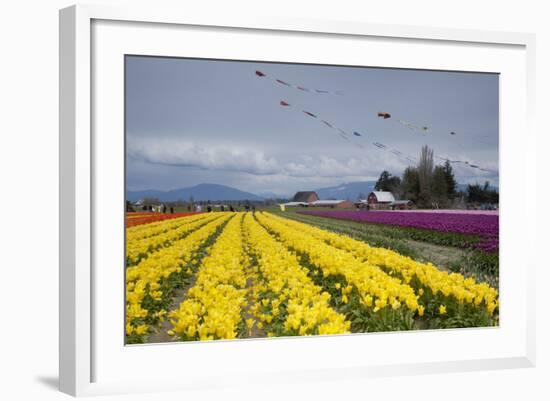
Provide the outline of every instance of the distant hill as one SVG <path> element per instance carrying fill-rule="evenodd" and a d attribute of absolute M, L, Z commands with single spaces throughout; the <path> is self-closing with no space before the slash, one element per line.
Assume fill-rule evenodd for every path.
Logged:
<path fill-rule="evenodd" d="M 279 194 L 272 192 L 258 192 L 257 195 L 265 199 L 286 199 L 290 197 L 287 195 Z"/>
<path fill-rule="evenodd" d="M 246 200 L 255 201 L 261 201 L 267 199 L 282 199 L 287 198 L 282 195 L 268 192 L 255 194 L 239 190 L 235 188 L 218 184 L 204 184 L 166 191 L 157 190 L 127 191 L 127 200 L 134 202 L 146 198 L 156 198 L 164 202 L 173 202 L 179 200 L 188 201 L 191 196 L 197 201 L 242 201 Z M 361 193 L 366 195 L 374 190 L 376 181 L 361 181 L 346 183 L 336 186 L 321 188 L 314 190 L 322 200 L 336 199 L 348 199 L 352 201 L 356 201 Z M 457 190 L 466 191 L 467 185 L 465 184 L 457 184 Z M 498 187 L 494 188 L 498 191 Z"/>
<path fill-rule="evenodd" d="M 369 195 L 368 194 L 375 189 L 374 188 L 376 181 L 363 181 L 359 182 L 355 182 L 345 183 L 337 186 L 322 188 L 315 190 L 315 191 L 322 200 L 335 199 L 348 199 L 352 201 L 358 200 L 359 194 Z"/>
<path fill-rule="evenodd" d="M 216 184 L 200 184 L 195 186 L 167 191 L 154 190 L 132 191 L 127 191 L 126 196 L 129 201 L 134 202 L 146 198 L 156 198 L 163 202 L 173 202 L 179 200 L 188 201 L 191 196 L 197 201 L 242 201 L 246 200 L 255 201 L 261 201 L 264 199 L 257 195 L 239 190 L 228 186 Z"/>

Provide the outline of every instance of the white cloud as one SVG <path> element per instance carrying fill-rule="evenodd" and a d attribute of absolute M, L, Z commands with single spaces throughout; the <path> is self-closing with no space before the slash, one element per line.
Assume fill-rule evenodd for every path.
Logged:
<path fill-rule="evenodd" d="M 390 155 L 388 160 L 374 150 L 363 160 L 356 158 L 337 158 L 324 155 L 317 155 L 299 154 L 290 161 L 279 158 L 247 145 L 240 145 L 212 144 L 203 146 L 188 142 L 171 139 L 160 139 L 155 141 L 142 139 L 138 140 L 134 139 L 128 146 L 128 155 L 132 158 L 154 164 L 200 168 L 206 170 L 232 172 L 240 172 L 260 176 L 313 177 L 354 177 L 377 176 L 383 168 L 394 165 L 397 170 L 405 167 L 397 162 Z"/>
<path fill-rule="evenodd" d="M 128 146 L 128 156 L 154 164 L 193 167 L 208 170 L 235 171 L 261 175 L 278 173 L 279 169 L 276 159 L 266 157 L 263 153 L 252 149 L 246 149 L 241 147 L 219 146 L 200 147 L 192 143 L 174 140 L 160 139 L 158 140 L 133 140 Z"/>

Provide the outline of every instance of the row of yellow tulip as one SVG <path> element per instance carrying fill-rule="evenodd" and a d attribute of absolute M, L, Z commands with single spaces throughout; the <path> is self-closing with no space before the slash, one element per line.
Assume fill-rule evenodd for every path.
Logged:
<path fill-rule="evenodd" d="M 348 285 L 341 288 L 343 302 L 347 303 L 347 298 L 353 287 L 357 290 L 361 298 L 361 302 L 368 307 L 372 307 L 375 312 L 389 305 L 395 310 L 406 307 L 413 312 L 419 310 L 418 297 L 414 292 L 413 288 L 400 280 L 387 274 L 377 266 L 365 261 L 358 259 L 348 252 L 334 247 L 302 231 L 291 228 L 270 214 L 258 213 L 257 218 L 260 223 L 276 234 L 283 243 L 293 249 L 308 256 L 310 263 L 322 271 L 323 276 L 343 276 Z"/>
<path fill-rule="evenodd" d="M 170 247 L 164 248 L 145 259 L 136 265 L 126 269 L 126 331 L 129 335 L 134 333 L 138 335 L 145 334 L 148 330 L 147 318 L 153 318 L 152 312 L 144 308 L 142 303 L 147 296 L 153 301 L 162 301 L 163 294 L 160 289 L 162 280 L 168 278 L 171 274 L 181 272 L 183 267 L 191 262 L 197 251 L 205 241 L 217 231 L 219 227 L 235 214 L 232 213 L 219 213 L 216 218 L 182 239 L 173 242 Z M 161 316 L 164 311 L 156 311 Z M 188 271 L 190 276 L 193 271 Z"/>
<path fill-rule="evenodd" d="M 329 306 L 330 295 L 312 282 L 308 275 L 308 270 L 301 266 L 296 256 L 289 251 L 286 247 L 271 236 L 254 218 L 250 213 L 244 217 L 243 229 L 247 248 L 256 261 L 257 273 L 254 282 L 252 299 L 256 301 L 251 308 L 251 312 L 256 319 L 247 319 L 247 326 L 250 331 L 255 323 L 270 336 L 278 335 L 339 334 L 349 332 L 350 324 L 342 314 L 338 313 Z"/>
<path fill-rule="evenodd" d="M 476 283 L 473 278 L 465 278 L 462 274 L 442 272 L 430 263 L 421 263 L 387 249 L 372 247 L 366 243 L 346 236 L 326 231 L 310 225 L 279 217 L 270 214 L 268 218 L 283 224 L 293 231 L 298 231 L 312 238 L 326 242 L 336 248 L 347 252 L 362 261 L 381 267 L 386 271 L 392 273 L 397 273 L 405 283 L 418 281 L 424 289 L 429 288 L 434 296 L 440 294 L 446 297 L 450 297 L 461 304 L 470 304 L 476 307 L 483 303 L 489 314 L 493 314 L 498 305 L 498 292 L 486 283 Z"/>
<path fill-rule="evenodd" d="M 126 242 L 126 261 L 128 266 L 134 265 L 143 259 L 150 256 L 154 252 L 169 245 L 174 242 L 205 224 L 216 219 L 220 218 L 220 214 L 202 214 L 187 217 L 174 226 L 164 231 L 142 238 L 137 239 L 129 238 Z"/>
<path fill-rule="evenodd" d="M 241 310 L 246 304 L 246 286 L 247 282 L 245 269 L 247 258 L 244 252 L 241 226 L 242 222 L 242 213 L 230 220 L 211 248 L 209 255 L 203 259 L 197 275 L 195 284 L 187 293 L 186 300 L 181 303 L 177 309 L 169 313 L 170 321 L 173 327 L 169 334 L 178 336 L 179 339 L 192 340 L 232 339 L 238 336 L 237 326 L 242 320 Z"/>

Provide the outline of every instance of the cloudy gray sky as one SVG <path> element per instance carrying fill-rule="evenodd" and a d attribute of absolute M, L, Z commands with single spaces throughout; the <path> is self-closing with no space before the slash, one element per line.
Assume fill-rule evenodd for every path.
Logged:
<path fill-rule="evenodd" d="M 292 194 L 296 191 L 336 185 L 346 182 L 376 179 L 383 169 L 399 175 L 410 162 L 371 144 L 378 141 L 390 148 L 417 157 L 423 144 L 428 144 L 438 156 L 472 163 L 492 171 L 485 172 L 460 164 L 454 164 L 456 179 L 461 183 L 489 181 L 498 186 L 498 75 L 489 74 L 265 63 L 128 56 L 126 60 L 126 106 L 127 190 L 173 189 L 204 183 L 223 184 L 254 193 Z M 307 92 L 276 83 L 275 78 L 306 87 L 341 92 L 337 94 Z M 302 110 L 310 111 L 348 133 L 349 142 L 320 121 L 304 114 Z M 410 129 L 397 119 L 430 128 L 426 133 Z M 386 120 L 376 117 L 379 111 L 391 113 L 392 117 Z M 255 70 L 263 71 L 268 77 L 256 77 Z M 288 102 L 293 107 L 280 107 L 280 100 Z M 353 131 L 360 132 L 361 137 L 353 136 Z"/>

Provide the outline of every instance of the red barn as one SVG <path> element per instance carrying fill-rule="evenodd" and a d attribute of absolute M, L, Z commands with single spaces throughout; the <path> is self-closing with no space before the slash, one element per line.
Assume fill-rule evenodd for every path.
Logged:
<path fill-rule="evenodd" d="M 387 191 L 374 191 L 370 192 L 367 198 L 367 202 L 370 209 L 385 209 L 389 207 L 389 205 L 396 201 L 392 193 Z"/>
<path fill-rule="evenodd" d="M 295 194 L 292 201 L 295 202 L 311 203 L 319 200 L 319 196 L 313 191 L 300 191 Z"/>

